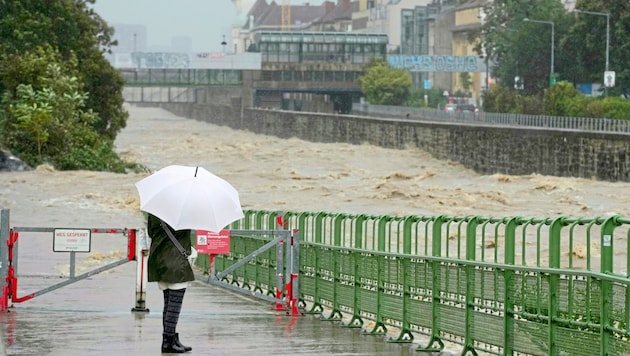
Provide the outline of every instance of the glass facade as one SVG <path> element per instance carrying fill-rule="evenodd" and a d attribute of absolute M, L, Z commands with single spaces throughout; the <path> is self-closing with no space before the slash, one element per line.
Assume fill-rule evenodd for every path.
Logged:
<path fill-rule="evenodd" d="M 386 51 L 388 40 L 387 34 L 379 34 L 344 33 L 334 32 L 284 32 L 261 32 L 255 35 L 255 41 L 262 58 L 262 62 L 281 63 L 338 63 L 359 64 L 366 63 L 373 58 L 386 59 Z"/>
<path fill-rule="evenodd" d="M 413 9 L 403 9 L 401 15 L 401 43 L 400 54 L 417 55 L 424 55 L 429 54 L 429 17 L 434 17 L 438 11 L 437 7 L 417 6 Z"/>
<path fill-rule="evenodd" d="M 433 6 L 417 6 L 413 9 L 403 9 L 401 13 L 401 37 L 400 54 L 407 55 L 429 55 L 429 18 L 435 16 L 438 12 L 438 8 Z M 412 77 L 414 88 L 418 89 L 423 87 L 423 83 L 428 77 L 428 73 L 412 72 Z"/>

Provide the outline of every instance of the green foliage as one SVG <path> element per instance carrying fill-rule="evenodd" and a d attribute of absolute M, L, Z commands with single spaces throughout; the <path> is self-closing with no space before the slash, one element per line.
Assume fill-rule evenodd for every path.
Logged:
<path fill-rule="evenodd" d="M 412 80 L 410 74 L 406 70 L 400 69 L 395 69 L 389 66 L 387 62 L 383 60 L 372 60 L 366 65 L 364 74 L 359 79 L 362 91 L 366 98 L 371 104 L 380 105 L 403 105 L 408 101 L 411 95 L 412 85 Z"/>
<path fill-rule="evenodd" d="M 516 105 L 514 112 L 519 113 L 523 113 L 531 115 L 539 115 L 543 114 L 541 102 L 541 98 L 538 96 L 534 96 L 516 95 L 515 105 Z"/>
<path fill-rule="evenodd" d="M 630 120 L 630 101 L 620 97 L 607 97 L 601 101 L 603 112 L 603 117 L 613 119 L 621 119 Z"/>
<path fill-rule="evenodd" d="M 605 67 L 606 37 L 607 19 L 605 15 L 597 15 L 581 13 L 576 15 L 572 13 L 567 16 L 571 19 L 571 25 L 566 36 L 560 39 L 560 52 L 565 53 L 570 62 L 565 78 L 575 83 L 602 83 Z M 577 0 L 575 8 L 587 11 L 609 14 L 609 69 L 616 71 L 616 85 L 608 91 L 613 96 L 630 92 L 630 68 L 627 64 L 627 58 L 630 58 L 630 48 L 627 44 L 630 36 L 630 7 L 627 0 L 610 0 L 606 1 L 594 0 Z"/>
<path fill-rule="evenodd" d="M 460 81 L 461 79 L 463 89 L 467 92 L 469 92 L 472 85 L 473 84 L 471 76 L 469 72 L 460 72 Z"/>
<path fill-rule="evenodd" d="M 122 88 L 124 81 L 119 72 L 112 67 L 102 54 L 115 44 L 111 39 L 113 31 L 91 8 L 95 0 L 60 0 L 43 2 L 39 0 L 2 0 L 0 15 L 0 91 L 2 98 L 0 105 L 0 126 L 4 134 L 0 140 L 0 145 L 10 148 L 30 165 L 45 161 L 57 164 L 59 169 L 111 169 L 119 171 L 120 163 L 113 150 L 113 142 L 118 132 L 125 127 L 128 114 L 123 108 Z M 101 164 L 95 163 L 101 158 L 105 160 Z"/>
<path fill-rule="evenodd" d="M 91 145 L 77 146 L 71 148 L 67 155 L 62 156 L 57 160 L 56 165 L 60 170 L 71 170 L 82 169 L 98 171 L 108 171 L 120 173 L 124 173 L 129 168 L 135 167 L 137 165 L 124 162 L 116 155 L 113 149 L 113 142 L 104 140 L 106 141 L 94 141 Z"/>
<path fill-rule="evenodd" d="M 590 97 L 585 95 L 578 95 L 566 102 L 565 111 L 567 116 L 576 117 L 602 117 L 603 113 L 599 99 L 594 97 Z"/>
<path fill-rule="evenodd" d="M 520 91 L 498 85 L 494 86 L 483 93 L 483 110 L 487 112 L 510 113 L 541 115 L 600 118 L 621 119 L 630 120 L 630 101 L 620 97 L 612 97 L 602 98 L 587 96 L 580 93 L 570 82 L 562 81 L 546 90 L 543 97 L 519 95 Z"/>
<path fill-rule="evenodd" d="M 547 115 L 558 116 L 567 116 L 568 111 L 567 109 L 569 100 L 577 96 L 579 93 L 575 87 L 570 83 L 566 81 L 562 81 L 545 90 L 543 101 L 543 113 Z"/>
<path fill-rule="evenodd" d="M 551 49 L 552 27 L 547 23 L 525 22 L 524 18 L 540 21 L 549 21 L 554 22 L 554 37 L 556 41 L 566 30 L 567 25 L 562 22 L 566 12 L 560 1 L 554 0 L 535 0 L 527 1 L 498 0 L 487 2 L 483 9 L 487 15 L 481 28 L 477 31 L 471 31 L 469 38 L 481 38 L 476 48 L 478 54 L 482 54 L 482 46 L 487 50 L 489 57 L 495 64 L 492 70 L 493 77 L 505 86 L 513 86 L 515 76 L 523 78 L 525 84 L 523 94 L 537 94 L 549 86 L 549 77 L 551 66 Z M 554 71 L 565 66 L 560 63 L 556 63 Z"/>
<path fill-rule="evenodd" d="M 559 0 L 534 0 L 528 1 L 496 0 L 487 2 L 483 9 L 487 16 L 479 30 L 469 32 L 469 39 L 477 39 L 476 51 L 482 55 L 482 47 L 488 50 L 490 58 L 496 64 L 491 71 L 494 77 L 505 86 L 512 86 L 516 75 L 524 79 L 524 94 L 539 94 L 549 86 L 551 50 L 551 27 L 549 21 L 554 23 L 554 72 L 558 73 L 557 78 L 575 83 L 602 83 L 606 56 L 606 16 L 589 14 L 567 12 Z M 611 97 L 630 92 L 630 67 L 626 62 L 630 55 L 630 48 L 627 44 L 630 37 L 630 7 L 627 0 L 578 0 L 574 7 L 578 9 L 610 15 L 609 50 L 609 69 L 616 71 L 616 86 L 608 90 Z M 524 22 L 524 18 L 544 22 Z"/>
<path fill-rule="evenodd" d="M 442 107 L 446 104 L 447 100 L 443 95 L 443 89 L 436 88 L 432 88 L 427 90 L 423 89 L 416 90 L 412 92 L 410 98 L 406 104 L 406 106 L 415 107 L 426 107 L 435 108 Z M 425 94 L 427 97 L 427 102 L 425 102 Z"/>
<path fill-rule="evenodd" d="M 490 112 L 505 113 L 512 112 L 515 107 L 515 98 L 516 96 L 514 92 L 508 88 L 501 85 L 496 85 L 487 90 L 483 92 L 483 111 Z"/>
<path fill-rule="evenodd" d="M 16 122 L 13 126 L 17 129 L 23 131 L 26 137 L 35 141 L 39 160 L 42 160 L 42 147 L 48 140 L 50 134 L 48 128 L 53 118 L 53 111 L 49 102 L 50 97 L 56 95 L 47 88 L 39 92 L 35 92 L 32 87 L 20 84 L 17 89 L 17 95 L 18 99 L 15 104 L 10 105 L 9 110 L 15 116 Z"/>
<path fill-rule="evenodd" d="M 499 85 L 495 85 L 488 90 L 484 91 L 483 96 L 483 111 L 489 112 L 508 113 L 518 113 L 536 115 L 542 114 L 541 105 L 541 99 L 536 96 L 531 96 L 521 95 L 519 91 L 515 91 L 510 88 Z"/>
<path fill-rule="evenodd" d="M 45 162 L 52 163 L 57 169 L 80 169 L 124 171 L 124 165 L 113 150 L 113 141 L 102 137 L 94 128 L 93 124 L 98 120 L 98 116 L 84 105 L 88 94 L 81 91 L 78 79 L 65 74 L 73 70 L 64 70 L 63 65 L 54 62 L 54 53 L 43 50 L 37 52 L 47 54 L 50 63 L 46 64 L 44 72 L 36 66 L 44 65 L 36 54 L 26 54 L 15 63 L 17 67 L 32 68 L 41 75 L 32 81 L 37 85 L 25 84 L 18 84 L 14 95 L 7 91 L 2 99 L 2 107 L 6 108 L 7 115 L 3 124 L 4 129 L 3 144 L 28 164 L 34 166 Z M 72 60 L 67 64 L 72 67 Z"/>
<path fill-rule="evenodd" d="M 588 103 L 586 110 L 587 111 L 580 116 L 590 117 L 601 118 L 605 117 L 603 108 L 601 100 L 593 100 Z"/>

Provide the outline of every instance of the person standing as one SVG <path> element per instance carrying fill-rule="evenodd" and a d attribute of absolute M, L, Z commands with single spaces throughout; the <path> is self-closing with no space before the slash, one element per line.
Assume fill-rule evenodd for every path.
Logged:
<path fill-rule="evenodd" d="M 191 230 L 174 230 L 167 224 L 152 214 L 148 214 L 147 229 L 151 242 L 148 260 L 148 282 L 157 282 L 164 295 L 162 353 L 184 353 L 192 350 L 192 348 L 181 343 L 176 329 L 178 322 L 184 296 L 188 284 L 195 279 L 188 257 L 191 252 Z"/>

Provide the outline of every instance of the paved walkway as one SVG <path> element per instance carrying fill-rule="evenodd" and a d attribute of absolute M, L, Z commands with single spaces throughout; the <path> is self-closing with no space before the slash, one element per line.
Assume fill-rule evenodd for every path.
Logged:
<path fill-rule="evenodd" d="M 148 313 L 132 313 L 131 309 L 135 304 L 135 263 L 130 263 L 16 305 L 9 312 L 0 314 L 0 321 L 6 355 L 160 355 L 162 294 L 154 283 L 149 284 L 147 299 Z M 178 329 L 182 341 L 193 348 L 192 354 L 209 355 L 422 355 L 415 351 L 417 345 L 387 343 L 382 337 L 363 335 L 361 330 L 346 328 L 328 321 L 323 321 L 312 315 L 293 317 L 271 310 L 272 305 L 225 289 L 195 281 L 186 292 Z M 20 297 L 59 282 L 59 278 L 25 277 L 19 279 Z"/>

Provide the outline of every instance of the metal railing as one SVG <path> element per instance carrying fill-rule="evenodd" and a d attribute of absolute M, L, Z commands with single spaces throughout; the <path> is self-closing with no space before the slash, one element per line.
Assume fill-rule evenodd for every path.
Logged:
<path fill-rule="evenodd" d="M 533 127 L 605 132 L 630 133 L 630 117 L 626 120 L 622 120 L 602 118 L 570 117 L 500 113 L 479 112 L 475 113 L 467 113 L 447 112 L 442 110 L 425 108 L 360 104 L 353 104 L 352 113 L 357 115 L 380 116 L 405 120 L 433 121 L 438 122 L 455 122 L 459 123 Z"/>
<path fill-rule="evenodd" d="M 523 354 L 620 355 L 630 350 L 630 237 L 630 220 L 618 216 L 586 218 L 557 217 L 553 218 L 426 216 L 382 216 L 301 212 L 285 212 L 283 228 L 300 230 L 299 296 L 307 313 L 321 313 L 323 320 L 343 321 L 346 326 L 366 329 L 368 334 L 396 333 L 393 342 L 418 342 L 423 350 L 441 350 L 447 342 L 461 345 L 462 353 Z M 246 275 L 240 276 L 242 287 L 269 285 L 273 277 L 262 270 L 274 264 L 271 256 L 261 256 L 251 261 Z M 244 220 L 233 224 L 233 228 L 268 228 L 276 225 L 278 213 L 265 211 L 248 211 Z M 245 254 L 242 241 L 234 252 Z M 253 243 L 251 248 L 257 248 L 260 243 Z"/>

